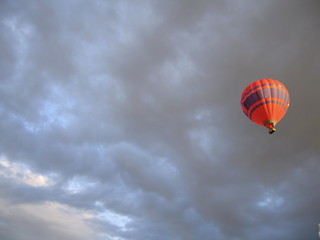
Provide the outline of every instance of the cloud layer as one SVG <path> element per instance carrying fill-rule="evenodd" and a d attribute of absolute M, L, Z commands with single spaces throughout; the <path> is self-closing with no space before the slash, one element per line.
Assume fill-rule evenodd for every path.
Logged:
<path fill-rule="evenodd" d="M 129 1 L 18 1 L 3 1 L 0 5 L 0 130 L 1 134 L 0 143 L 0 238 L 9 240 L 48 239 L 95 239 L 99 240 L 160 239 L 278 240 L 283 239 L 317 239 L 316 227 L 320 220 L 318 183 L 320 179 L 319 150 L 319 133 L 318 82 L 320 58 L 319 48 L 320 34 L 318 30 L 320 4 L 316 1 L 280 1 L 256 2 L 251 0 L 241 1 L 138 1 L 134 3 Z M 265 129 L 249 121 L 241 111 L 239 100 L 243 90 L 249 83 L 262 78 L 274 78 L 284 83 L 291 94 L 291 106 L 286 116 L 278 126 L 279 131 L 270 137 Z"/>

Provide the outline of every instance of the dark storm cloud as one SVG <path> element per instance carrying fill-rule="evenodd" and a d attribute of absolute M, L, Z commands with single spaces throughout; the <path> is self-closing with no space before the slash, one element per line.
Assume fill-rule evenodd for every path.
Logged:
<path fill-rule="evenodd" d="M 7 239 L 22 239 L 29 234 L 30 238 L 49 236 L 61 239 L 97 239 L 272 239 L 316 239 L 316 225 L 319 219 L 317 183 L 319 179 L 319 157 L 317 92 L 320 58 L 318 47 L 320 34 L 317 30 L 320 21 L 318 1 L 224 1 L 220 3 L 209 1 L 153 1 L 132 3 L 128 1 L 27 1 L 5 1 L 1 4 L 0 67 L 1 161 L 0 236 Z M 249 83 L 262 78 L 274 78 L 284 82 L 291 94 L 291 107 L 274 135 L 269 136 L 265 129 L 249 121 L 241 111 L 239 100 L 243 90 Z M 62 226 L 73 222 L 78 230 L 63 231 Z M 46 212 L 45 216 L 27 213 L 32 210 Z M 59 231 L 53 232 L 49 224 L 54 224 Z M 40 226 L 42 231 L 35 235 L 34 230 Z M 25 167 L 19 167 L 15 163 L 24 163 Z"/>

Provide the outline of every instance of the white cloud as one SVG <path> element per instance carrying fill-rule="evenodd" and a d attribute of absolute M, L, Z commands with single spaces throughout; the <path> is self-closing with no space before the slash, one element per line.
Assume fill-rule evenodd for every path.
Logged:
<path fill-rule="evenodd" d="M 48 176 L 43 175 L 35 173 L 26 165 L 22 163 L 12 162 L 9 161 L 6 157 L 2 156 L 0 158 L 0 176 L 11 179 L 17 182 L 25 184 L 36 187 L 48 187 L 54 185 L 54 179 L 53 179 Z"/>
<path fill-rule="evenodd" d="M 284 199 L 276 193 L 272 191 L 268 190 L 263 194 L 263 198 L 257 203 L 259 207 L 273 209 L 281 208 L 284 203 Z"/>
<path fill-rule="evenodd" d="M 69 179 L 63 188 L 67 193 L 72 195 L 75 194 L 82 194 L 94 187 L 96 186 L 96 182 L 93 181 L 88 178 L 79 176 L 75 176 L 71 179 Z"/>
<path fill-rule="evenodd" d="M 47 202 L 40 204 L 12 204 L 6 200 L 0 198 L 0 235 L 2 239 L 29 240 L 35 240 L 46 239 L 50 240 L 59 239 L 73 240 L 86 239 L 98 239 L 93 226 L 90 226 L 90 222 L 93 216 L 89 213 L 78 210 L 69 206 L 53 202 Z"/>
<path fill-rule="evenodd" d="M 100 211 L 97 215 L 97 218 L 103 221 L 106 221 L 113 225 L 114 225 L 121 229 L 121 231 L 125 231 L 127 230 L 126 225 L 131 222 L 131 219 L 127 216 L 121 215 L 107 209 L 105 209 L 104 208 L 102 203 L 98 201 L 94 204 L 99 208 L 101 208 L 105 210 Z"/>

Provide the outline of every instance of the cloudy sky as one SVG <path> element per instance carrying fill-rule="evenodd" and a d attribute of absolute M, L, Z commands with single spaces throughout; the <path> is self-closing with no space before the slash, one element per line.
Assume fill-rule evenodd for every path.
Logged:
<path fill-rule="evenodd" d="M 319 83 L 320 69 L 320 2 L 316 0 L 226 0 L 222 1 L 188 0 L 2 0 L 0 6 L 0 238 L 4 240 L 142 240 L 285 240 L 317 240 L 317 225 L 320 221 L 320 132 Z M 278 125 L 278 131 L 272 135 L 264 128 L 248 120 L 240 108 L 240 97 L 247 84 L 262 78 L 278 79 L 286 85 L 291 95 L 291 103 L 288 113 Z"/>

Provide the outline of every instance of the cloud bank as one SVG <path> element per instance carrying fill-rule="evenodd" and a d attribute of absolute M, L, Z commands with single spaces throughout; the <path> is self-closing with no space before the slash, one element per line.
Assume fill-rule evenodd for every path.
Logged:
<path fill-rule="evenodd" d="M 98 1 L 2 1 L 0 9 L 0 152 L 0 239 L 66 239 L 128 240 L 141 239 L 190 239 L 249 240 L 316 239 L 320 212 L 317 205 L 320 200 L 318 185 L 320 173 L 319 131 L 317 127 L 320 117 L 318 104 L 319 48 L 319 3 L 315 1 L 226 1 L 220 2 L 204 1 Z M 239 101 L 243 90 L 249 83 L 262 78 L 274 78 L 284 83 L 291 94 L 291 105 L 276 134 L 269 136 L 266 129 L 252 123 L 242 113 Z"/>

